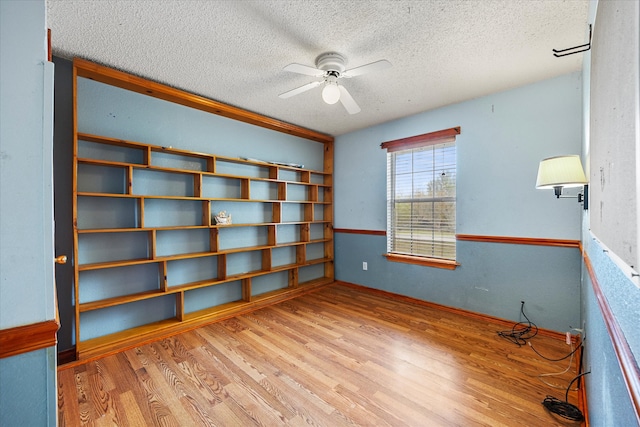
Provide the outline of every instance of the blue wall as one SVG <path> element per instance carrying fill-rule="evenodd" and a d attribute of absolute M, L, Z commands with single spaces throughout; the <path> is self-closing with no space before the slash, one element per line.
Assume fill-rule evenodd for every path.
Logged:
<path fill-rule="evenodd" d="M 56 426 L 57 412 L 57 393 L 55 380 L 56 364 L 56 356 L 55 347 L 51 347 L 0 360 L 0 426 L 36 427 L 47 426 Z"/>
<path fill-rule="evenodd" d="M 0 290 L 0 327 L 5 328 L 53 319 L 55 314 L 53 299 L 53 186 L 52 175 L 53 90 L 53 65 L 46 61 L 45 5 L 43 1 L 26 2 L 2 1 L 1 6 L 2 55 L 1 60 L 1 108 L 2 112 L 0 170 L 1 209 L 0 222 L 2 233 L 0 244 L 0 274 L 2 286 Z M 23 304 L 28 296 L 29 304 Z"/>
<path fill-rule="evenodd" d="M 86 79 L 80 78 L 78 82 L 78 131 L 134 141 L 232 157 L 244 156 L 262 160 L 303 163 L 307 169 L 323 170 L 323 144 L 219 116 Z"/>
<path fill-rule="evenodd" d="M 0 154 L 0 228 L 2 235 L 0 241 L 0 328 L 4 329 L 54 320 L 55 315 L 54 284 L 52 152 L 53 114 L 53 64 L 46 62 L 46 6 L 44 0 L 32 1 L 4 1 L 0 2 Z M 56 347 L 49 348 L 0 359 L 0 426 L 35 426 L 56 425 L 57 414 L 56 389 Z"/>
<path fill-rule="evenodd" d="M 336 233 L 336 277 L 341 280 L 441 304 L 508 319 L 519 320 L 520 301 L 525 301 L 526 314 L 540 327 L 561 331 L 580 324 L 578 311 L 580 286 L 579 282 L 580 254 L 576 248 L 566 248 L 460 241 L 457 245 L 458 260 L 462 265 L 454 271 L 386 261 L 382 254 L 386 249 L 386 237 L 343 233 Z M 368 262 L 368 271 L 362 271 L 362 261 Z"/>
<path fill-rule="evenodd" d="M 580 72 L 563 76 L 405 118 L 338 137 L 335 146 L 335 228 L 386 230 L 386 152 L 379 147 L 381 142 L 461 125 L 461 133 L 457 138 L 458 163 L 457 184 L 457 233 L 462 234 L 580 240 L 581 210 L 575 199 L 556 200 L 551 192 L 534 189 L 539 160 L 553 155 L 581 153 L 582 85 Z M 385 236 L 336 233 L 336 278 L 342 280 L 507 319 L 518 320 L 520 301 L 524 300 L 527 312 L 540 327 L 561 331 L 580 324 L 580 252 L 574 248 L 565 248 L 459 241 L 457 245 L 459 267 L 454 271 L 389 262 L 381 255 L 386 252 Z M 368 271 L 362 271 L 362 261 L 368 261 Z"/>
<path fill-rule="evenodd" d="M 340 228 L 382 230 L 386 229 L 386 152 L 379 147 L 381 142 L 397 139 L 461 125 L 461 133 L 457 138 L 458 171 L 457 176 L 457 233 L 464 234 L 580 239 L 580 213 L 575 200 L 556 200 L 549 190 L 536 190 L 535 185 L 538 163 L 542 158 L 562 154 L 576 154 L 581 152 L 582 130 L 582 85 L 580 72 L 567 75 L 412 116 L 337 137 L 335 145 L 335 227 Z"/>
<path fill-rule="evenodd" d="M 592 426 L 633 426 L 638 424 L 618 360 L 593 289 L 593 284 L 586 270 L 583 276 L 582 299 L 583 323 L 586 338 L 584 360 L 584 371 L 590 373 L 585 379 L 590 422 Z M 598 283 L 607 296 L 606 297 L 631 348 L 636 350 L 640 349 L 640 331 L 638 327 L 638 307 L 640 307 L 640 291 L 613 261 L 599 242 L 592 238 L 586 238 L 584 242 L 585 248 L 597 276 Z"/>

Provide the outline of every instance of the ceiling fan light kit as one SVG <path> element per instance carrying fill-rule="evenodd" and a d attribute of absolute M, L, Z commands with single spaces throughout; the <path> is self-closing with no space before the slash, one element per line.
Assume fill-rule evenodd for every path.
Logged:
<path fill-rule="evenodd" d="M 340 90 L 338 86 L 336 76 L 331 76 L 326 77 L 324 81 L 325 85 L 322 91 L 322 97 L 325 103 L 332 105 L 338 102 L 340 98 Z"/>
<path fill-rule="evenodd" d="M 283 93 L 279 95 L 280 98 L 285 99 L 304 92 L 323 84 L 322 97 L 325 103 L 330 104 L 334 104 L 340 101 L 349 114 L 355 114 L 361 111 L 361 109 L 345 87 L 342 85 L 338 84 L 338 79 L 355 77 L 370 72 L 382 70 L 391 67 L 391 63 L 385 60 L 381 60 L 351 69 L 346 71 L 346 59 L 340 54 L 333 52 L 324 53 L 317 57 L 316 62 L 316 68 L 296 63 L 289 64 L 283 69 L 287 71 L 315 77 L 322 77 L 323 81 L 316 81 L 308 83 L 302 86 Z"/>

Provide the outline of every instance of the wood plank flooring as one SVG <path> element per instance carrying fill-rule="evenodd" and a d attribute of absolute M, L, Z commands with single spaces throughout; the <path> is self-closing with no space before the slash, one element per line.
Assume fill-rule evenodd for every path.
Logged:
<path fill-rule="evenodd" d="M 570 361 L 550 362 L 542 359 L 528 346 L 519 347 L 496 335 L 496 331 L 506 329 L 502 325 L 392 299 L 361 289 L 335 284 L 298 298 L 84 364 L 59 369 L 59 426 L 307 426 L 552 426 L 579 425 L 548 413 L 540 403 L 547 394 L 564 399 L 564 390 L 553 388 L 540 381 L 538 374 L 564 371 Z M 531 340 L 535 348 L 547 357 L 558 358 L 570 353 L 570 348 L 562 341 L 539 335 Z M 565 387 L 575 374 L 575 365 L 563 375 L 544 378 L 548 383 Z M 576 392 L 570 392 L 570 402 L 577 404 Z"/>

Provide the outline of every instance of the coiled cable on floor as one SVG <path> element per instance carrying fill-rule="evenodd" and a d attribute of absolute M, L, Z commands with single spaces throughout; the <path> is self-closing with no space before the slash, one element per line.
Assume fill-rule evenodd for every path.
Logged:
<path fill-rule="evenodd" d="M 565 394 L 565 401 L 561 401 L 561 400 L 549 395 L 543 400 L 542 405 L 550 412 L 558 415 L 566 419 L 574 421 L 580 421 L 584 420 L 584 416 L 579 408 L 568 402 L 568 394 L 573 383 L 581 377 L 591 372 L 587 372 L 578 375 L 570 382 Z"/>

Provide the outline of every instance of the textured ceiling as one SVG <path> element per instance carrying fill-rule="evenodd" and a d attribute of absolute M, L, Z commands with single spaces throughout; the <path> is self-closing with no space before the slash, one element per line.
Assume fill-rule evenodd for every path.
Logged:
<path fill-rule="evenodd" d="M 578 70 L 581 66 L 582 54 L 555 59 L 551 51 L 588 42 L 587 10 L 589 0 L 540 0 L 304 1 L 266 0 L 256 1 L 136 0 L 47 0 L 47 26 L 51 28 L 53 54 L 67 58 L 80 57 L 257 113 L 335 136 L 394 119 Z M 279 94 L 315 80 L 311 77 L 284 71 L 282 67 L 294 62 L 314 67 L 316 57 L 326 51 L 334 51 L 346 56 L 348 69 L 382 59 L 390 61 L 393 66 L 385 70 L 340 81 L 350 92 L 363 111 L 350 116 L 340 103 L 329 105 L 322 102 L 320 87 L 287 99 L 279 99 Z"/>

